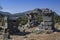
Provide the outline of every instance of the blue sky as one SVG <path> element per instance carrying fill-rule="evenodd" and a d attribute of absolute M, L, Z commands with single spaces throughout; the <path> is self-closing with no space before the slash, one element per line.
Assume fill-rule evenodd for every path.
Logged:
<path fill-rule="evenodd" d="M 56 12 L 56 13 L 60 15 L 60 0 L 0 0 L 0 4 L 3 8 L 2 11 L 6 11 L 11 13 L 14 14 L 12 13 L 17 13 L 26 11 L 31 10 L 37 8 L 42 8 L 40 9 L 44 8 L 48 8 L 51 9 Z"/>

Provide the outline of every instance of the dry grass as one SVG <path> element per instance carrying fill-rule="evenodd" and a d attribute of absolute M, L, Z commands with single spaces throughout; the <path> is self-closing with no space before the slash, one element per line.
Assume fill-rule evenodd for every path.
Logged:
<path fill-rule="evenodd" d="M 60 40 L 60 32 L 57 32 L 57 33 L 45 34 L 40 34 L 32 33 L 27 35 L 26 34 L 27 38 L 24 38 L 24 36 L 14 36 L 14 38 L 13 36 L 14 40 Z M 28 29 L 25 31 L 32 32 L 35 28 L 35 27 L 33 28 Z"/>
<path fill-rule="evenodd" d="M 15 40 L 60 40 L 60 32 L 57 32 L 57 33 L 45 34 L 39 34 L 33 33 L 26 35 L 27 37 L 25 39 L 25 36 L 21 36 L 15 35 L 13 36 L 11 35 L 12 40 L 14 39 Z M 30 32 L 36 28 L 29 28 L 31 29 L 27 29 L 26 31 Z M 2 36 L 0 34 L 0 40 L 2 40 Z"/>
<path fill-rule="evenodd" d="M 48 34 L 36 34 L 32 33 L 28 35 L 27 36 L 26 34 L 27 38 L 24 38 L 24 36 L 13 36 L 11 37 L 15 40 L 60 40 L 60 32 L 56 33 L 54 33 Z"/>
<path fill-rule="evenodd" d="M 45 34 L 37 34 L 33 33 L 26 35 L 27 37 L 25 39 L 25 36 L 15 36 L 15 35 L 10 37 L 15 40 L 60 40 L 60 32 L 57 32 L 57 33 Z M 2 35 L 0 35 L 0 40 L 2 40 Z"/>

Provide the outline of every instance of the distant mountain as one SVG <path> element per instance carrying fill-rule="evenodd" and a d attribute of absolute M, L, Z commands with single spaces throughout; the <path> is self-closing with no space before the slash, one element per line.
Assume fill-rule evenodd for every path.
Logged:
<path fill-rule="evenodd" d="M 37 8 L 36 9 L 27 11 L 22 13 L 16 13 L 12 15 L 17 16 L 25 16 L 27 14 L 35 12 L 36 13 L 40 13 L 41 16 L 41 10 Z"/>
<path fill-rule="evenodd" d="M 25 12 L 12 14 L 8 12 L 4 12 L 0 11 L 0 15 L 7 16 L 18 16 L 18 17 L 22 16 L 26 16 L 26 14 L 33 13 L 38 13 L 40 16 L 42 13 L 41 14 L 42 10 L 46 10 L 44 9 L 35 8 L 34 10 L 30 10 Z M 56 14 L 58 13 L 54 12 L 54 13 L 55 16 L 60 16 Z M 49 10 L 48 8 L 47 10 Z"/>
<path fill-rule="evenodd" d="M 0 15 L 4 16 L 8 16 L 13 15 L 11 13 L 7 12 L 0 11 Z"/>
<path fill-rule="evenodd" d="M 27 14 L 35 12 L 33 13 L 39 13 L 41 16 L 42 9 L 36 8 L 37 9 L 27 11 L 22 13 L 16 13 L 12 15 L 17 16 L 25 16 Z M 55 16 L 59 16 L 55 11 L 54 14 Z M 44 9 L 43 8 L 43 10 L 44 10 Z"/>

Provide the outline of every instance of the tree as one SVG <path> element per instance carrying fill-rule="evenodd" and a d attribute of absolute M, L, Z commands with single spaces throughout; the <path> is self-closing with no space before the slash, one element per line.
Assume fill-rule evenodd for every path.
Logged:
<path fill-rule="evenodd" d="M 57 22 L 55 23 L 60 22 L 60 16 L 54 16 L 54 21 Z"/>
<path fill-rule="evenodd" d="M 19 22 L 21 25 L 25 25 L 27 22 L 27 18 L 28 17 L 24 16 L 19 19 Z"/>

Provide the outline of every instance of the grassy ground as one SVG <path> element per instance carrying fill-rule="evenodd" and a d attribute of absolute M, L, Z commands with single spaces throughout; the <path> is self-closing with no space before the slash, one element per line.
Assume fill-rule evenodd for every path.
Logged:
<path fill-rule="evenodd" d="M 12 40 L 60 40 L 60 32 L 55 32 L 48 34 L 43 34 L 45 33 L 41 34 L 31 33 L 24 36 L 15 35 L 11 35 Z M 30 32 L 36 28 L 29 28 L 31 29 L 27 29 L 26 31 Z M 0 40 L 3 40 L 3 36 L 1 34 L 0 36 Z"/>
<path fill-rule="evenodd" d="M 48 34 L 36 34 L 32 33 L 28 35 L 27 34 L 25 39 L 25 36 L 12 36 L 11 35 L 12 39 L 17 40 L 60 40 L 60 32 L 56 33 L 54 33 Z M 0 40 L 2 40 L 2 36 L 0 34 Z"/>
<path fill-rule="evenodd" d="M 48 34 L 36 34 L 32 33 L 28 35 L 27 34 L 25 39 L 25 36 L 13 36 L 11 37 L 15 40 L 60 40 L 60 32 L 56 33 L 54 33 Z"/>

